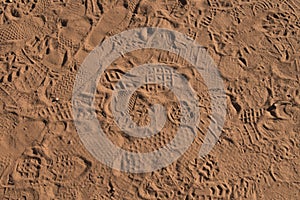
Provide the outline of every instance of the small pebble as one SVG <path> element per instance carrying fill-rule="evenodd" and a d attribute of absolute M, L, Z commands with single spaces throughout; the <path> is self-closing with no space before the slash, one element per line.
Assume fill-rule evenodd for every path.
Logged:
<path fill-rule="evenodd" d="M 58 102 L 59 100 L 59 98 L 57 97 L 53 99 L 52 102 Z"/>

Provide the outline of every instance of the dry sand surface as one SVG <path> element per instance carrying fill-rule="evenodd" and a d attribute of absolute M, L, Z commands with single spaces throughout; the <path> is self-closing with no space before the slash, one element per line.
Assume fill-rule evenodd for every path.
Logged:
<path fill-rule="evenodd" d="M 300 199 L 300 40 L 300 0 L 0 0 L 0 178 L 0 199 L 8 200 L 43 200 L 150 199 L 287 199 Z M 113 144 L 127 151 L 144 153 L 154 151 L 168 144 L 175 136 L 180 124 L 181 108 L 175 95 L 166 87 L 156 84 L 147 84 L 135 91 L 130 100 L 129 111 L 132 120 L 139 126 L 146 126 L 150 124 L 149 109 L 153 104 L 163 104 L 167 113 L 166 122 L 160 132 L 148 138 L 132 137 L 123 132 L 116 124 L 110 108 L 114 86 L 127 71 L 146 63 L 166 64 L 185 76 L 197 95 L 200 115 L 197 131 L 197 136 L 184 154 L 164 168 L 145 173 L 130 173 L 113 169 L 96 159 L 83 144 L 77 132 L 72 115 L 72 92 L 77 73 L 82 63 L 92 50 L 108 38 L 127 30 L 140 27 L 159 27 L 183 33 L 205 48 L 213 60 L 223 80 L 227 103 L 225 123 L 217 143 L 208 155 L 199 158 L 198 154 L 209 126 L 212 109 L 209 91 L 202 77 L 190 63 L 172 53 L 156 49 L 142 49 L 124 54 L 113 62 L 100 77 L 94 102 L 97 117 L 105 134 Z"/>

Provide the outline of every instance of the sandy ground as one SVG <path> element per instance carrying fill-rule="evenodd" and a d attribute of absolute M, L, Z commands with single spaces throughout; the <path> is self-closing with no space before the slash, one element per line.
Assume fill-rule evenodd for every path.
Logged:
<path fill-rule="evenodd" d="M 0 170 L 1 177 L 0 199 L 52 200 L 61 199 L 91 200 L 100 199 L 282 199 L 300 199 L 300 142 L 299 138 L 300 128 L 300 39 L 300 1 L 293 0 L 135 0 L 1 0 L 0 7 Z M 197 137 L 188 150 L 177 160 L 167 167 L 148 173 L 134 174 L 114 170 L 100 162 L 91 155 L 82 143 L 76 131 L 72 117 L 72 91 L 77 72 L 86 56 L 98 45 L 107 38 L 123 31 L 146 26 L 166 28 L 184 33 L 206 48 L 219 70 L 224 83 L 227 101 L 227 114 L 221 137 L 211 152 L 204 157 L 199 157 L 198 153 L 209 124 L 211 111 L 209 94 L 200 74 L 196 72 L 190 64 L 170 53 L 152 49 L 144 49 L 128 53 L 113 62 L 102 75 L 98 84 L 95 104 L 97 116 L 107 137 L 116 145 L 128 151 L 137 152 L 148 152 L 153 151 L 165 145 L 175 136 L 180 120 L 180 110 L 176 97 L 166 88 L 150 85 L 138 89 L 131 98 L 130 113 L 133 120 L 141 127 L 149 124 L 148 108 L 156 102 L 164 105 L 168 113 L 168 119 L 162 130 L 151 138 L 137 138 L 126 135 L 115 125 L 110 108 L 111 96 L 115 84 L 127 71 L 144 63 L 166 63 L 186 76 L 199 98 L 200 117 Z"/>

